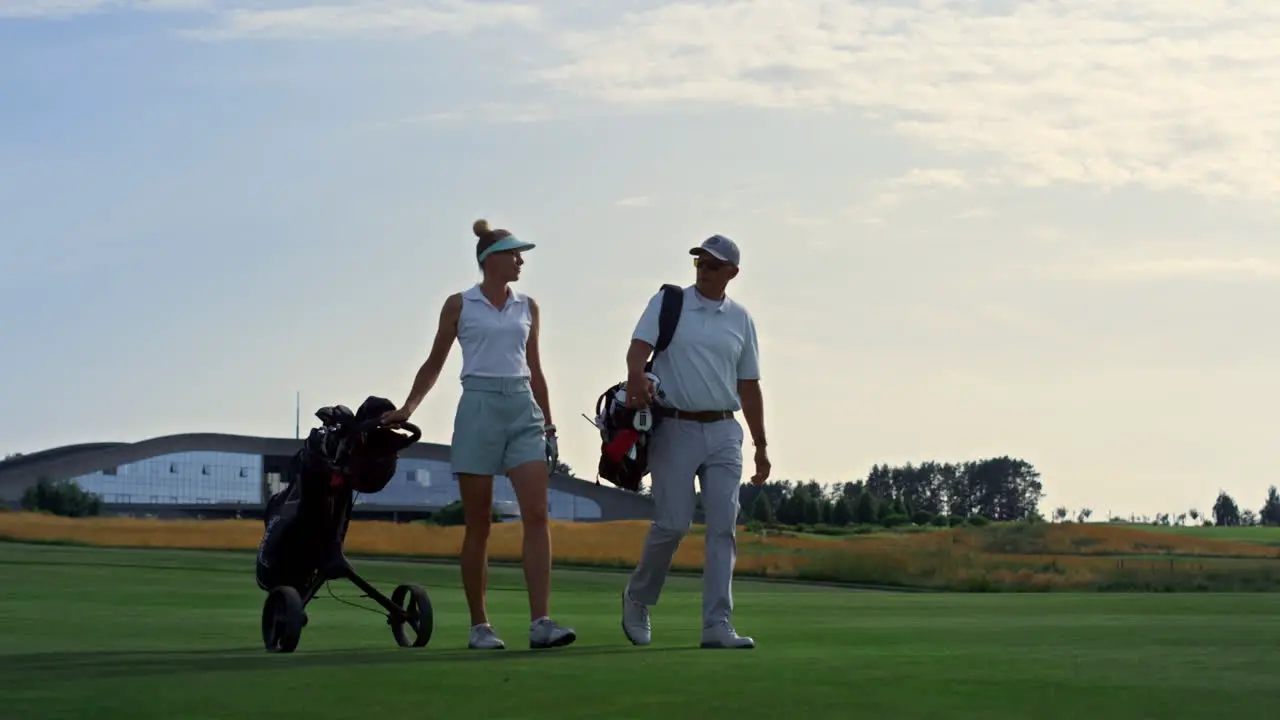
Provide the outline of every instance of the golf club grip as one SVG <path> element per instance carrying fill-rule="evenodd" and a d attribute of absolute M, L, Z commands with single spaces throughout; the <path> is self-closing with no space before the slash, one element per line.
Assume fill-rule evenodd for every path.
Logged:
<path fill-rule="evenodd" d="M 401 424 L 402 427 L 410 431 L 412 440 L 408 441 L 410 445 L 417 442 L 420 440 L 422 433 L 420 428 L 414 424 L 407 421 Z"/>
<path fill-rule="evenodd" d="M 420 428 L 411 422 L 406 421 L 401 423 L 397 423 L 394 427 L 399 427 L 408 430 L 411 434 L 412 440 L 408 440 L 408 444 L 413 444 L 420 440 L 422 432 Z M 382 422 L 380 418 L 373 418 L 362 423 L 355 429 L 359 433 L 365 433 L 382 426 Z"/>

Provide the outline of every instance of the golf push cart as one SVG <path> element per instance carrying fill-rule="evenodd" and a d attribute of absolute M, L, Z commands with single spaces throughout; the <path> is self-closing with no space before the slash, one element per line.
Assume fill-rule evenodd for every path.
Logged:
<path fill-rule="evenodd" d="M 269 499 L 264 517 L 265 531 L 257 553 L 256 578 L 259 588 L 268 593 L 262 611 L 262 639 L 268 652 L 293 653 L 308 622 L 306 608 L 319 590 L 331 580 L 348 580 L 384 609 L 395 641 L 402 647 L 425 647 L 433 632 L 433 608 L 425 589 L 415 584 L 398 584 L 389 598 L 363 578 L 346 559 L 342 550 L 356 493 L 379 493 L 395 474 L 398 454 L 421 438 L 421 430 L 410 423 L 392 427 L 381 425 L 380 416 L 396 407 L 385 398 L 369 397 L 355 413 L 343 405 L 320 408 L 316 413 L 322 425 L 313 429 L 293 459 L 294 472 L 289 484 Z"/>

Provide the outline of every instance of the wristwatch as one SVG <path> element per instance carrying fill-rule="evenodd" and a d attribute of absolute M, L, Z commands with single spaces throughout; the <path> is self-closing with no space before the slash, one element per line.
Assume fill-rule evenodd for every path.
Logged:
<path fill-rule="evenodd" d="M 544 434 L 548 436 L 553 436 L 556 432 L 557 427 L 553 424 L 547 424 L 544 428 Z"/>

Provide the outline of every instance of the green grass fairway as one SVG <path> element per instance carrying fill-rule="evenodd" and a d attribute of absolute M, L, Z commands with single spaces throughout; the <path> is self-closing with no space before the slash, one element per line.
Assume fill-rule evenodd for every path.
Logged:
<path fill-rule="evenodd" d="M 269 655 L 260 648 L 259 619 L 264 595 L 254 586 L 251 554 L 99 549 L 0 543 L 0 718 L 130 720 L 454 718 L 842 718 L 1090 718 L 1225 718 L 1271 716 L 1280 691 L 1280 594 L 897 594 L 739 581 L 737 625 L 761 645 L 754 651 L 698 650 L 699 580 L 673 577 L 662 605 L 655 609 L 655 645 L 633 649 L 619 631 L 618 596 L 624 574 L 563 570 L 555 576 L 554 614 L 580 631 L 576 646 L 549 651 L 528 651 L 524 587 L 518 569 L 491 569 L 491 617 L 509 644 L 506 652 L 466 651 L 467 618 L 457 570 L 454 566 L 365 561 L 356 565 L 386 593 L 402 581 L 426 585 L 436 608 L 436 634 L 427 649 L 399 649 L 382 616 L 338 603 L 323 592 L 309 608 L 311 619 L 295 655 Z M 338 596 L 367 604 L 349 584 L 334 583 Z"/>

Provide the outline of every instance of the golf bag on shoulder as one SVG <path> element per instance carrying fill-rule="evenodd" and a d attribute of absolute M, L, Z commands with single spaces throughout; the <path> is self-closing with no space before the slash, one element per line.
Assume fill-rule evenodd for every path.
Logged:
<path fill-rule="evenodd" d="M 648 454 L 651 435 L 658 420 L 650 408 L 638 410 L 627 405 L 626 381 L 613 385 L 597 398 L 594 424 L 601 433 L 602 443 L 597 475 L 617 487 L 634 492 L 639 492 L 643 477 L 648 474 Z M 652 373 L 653 360 L 668 347 L 676 330 L 683 307 L 684 290 L 674 284 L 664 284 L 661 289 L 663 294 L 659 320 L 659 332 L 653 355 L 646 365 L 646 375 L 654 384 L 657 397 L 661 396 L 660 379 Z"/>

